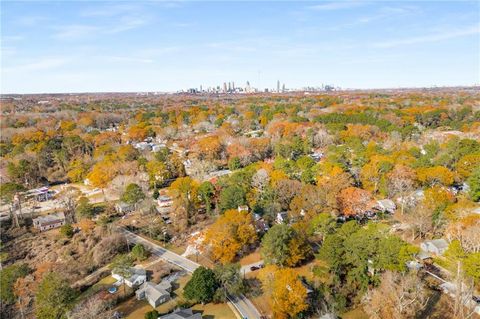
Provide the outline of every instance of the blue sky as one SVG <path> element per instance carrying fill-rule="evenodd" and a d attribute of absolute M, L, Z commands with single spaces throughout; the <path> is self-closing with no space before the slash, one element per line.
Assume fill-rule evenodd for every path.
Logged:
<path fill-rule="evenodd" d="M 79 2 L 1 1 L 1 92 L 6 93 L 132 91 L 174 91 L 202 85 L 207 88 L 231 80 L 242 87 L 248 79 L 254 87 L 275 87 L 277 79 L 289 87 L 318 86 L 324 83 L 349 88 L 367 88 L 471 85 L 480 83 L 480 1 L 421 1 L 415 2 L 397 1 L 237 2 L 195 2 L 83 1 Z"/>

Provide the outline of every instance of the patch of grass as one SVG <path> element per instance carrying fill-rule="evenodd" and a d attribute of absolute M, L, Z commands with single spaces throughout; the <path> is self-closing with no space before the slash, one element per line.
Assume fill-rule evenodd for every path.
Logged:
<path fill-rule="evenodd" d="M 114 284 L 117 280 L 111 276 L 108 276 L 103 278 L 95 284 L 90 287 L 81 294 L 78 298 L 78 300 L 82 300 L 89 297 L 102 290 L 106 290 Z M 118 289 L 123 291 L 123 287 L 119 286 Z"/>
<path fill-rule="evenodd" d="M 369 319 L 369 316 L 365 313 L 361 307 L 357 308 L 345 313 L 342 315 L 341 316 L 342 319 Z"/>
<path fill-rule="evenodd" d="M 198 304 L 192 307 L 193 312 L 200 312 L 203 318 L 208 319 L 230 319 L 237 318 L 227 303 L 215 304 L 210 303 L 205 305 Z"/>

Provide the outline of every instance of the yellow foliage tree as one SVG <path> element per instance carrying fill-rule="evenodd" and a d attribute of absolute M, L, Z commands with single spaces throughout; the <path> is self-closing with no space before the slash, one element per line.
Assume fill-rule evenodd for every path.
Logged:
<path fill-rule="evenodd" d="M 446 186 L 453 184 L 454 180 L 454 175 L 448 168 L 441 166 L 433 166 L 435 167 L 421 168 L 417 169 L 417 177 L 419 181 L 425 184 L 429 185 L 442 184 Z"/>
<path fill-rule="evenodd" d="M 252 217 L 250 213 L 243 211 L 240 212 L 236 210 L 227 210 L 224 214 L 217 219 L 215 223 L 208 228 L 205 235 L 205 244 L 210 247 L 212 258 L 217 261 L 219 261 L 223 264 L 229 263 L 233 261 L 239 252 L 240 252 L 247 246 L 254 243 L 257 239 Z"/>
<path fill-rule="evenodd" d="M 306 302 L 307 294 L 307 290 L 303 285 L 296 272 L 290 268 L 279 268 L 276 266 L 266 266 L 260 273 L 259 279 L 262 283 L 262 287 L 267 296 L 275 317 L 280 319 L 294 317 L 301 312 L 307 309 L 308 306 Z"/>
<path fill-rule="evenodd" d="M 92 170 L 87 176 L 88 179 L 93 186 L 101 188 L 103 190 L 113 178 L 114 178 L 115 174 L 112 163 L 108 161 L 104 161 L 96 163 Z"/>
<path fill-rule="evenodd" d="M 460 158 L 456 165 L 456 169 L 458 173 L 459 174 L 464 178 L 468 178 L 479 164 L 480 162 L 480 154 L 469 154 Z"/>

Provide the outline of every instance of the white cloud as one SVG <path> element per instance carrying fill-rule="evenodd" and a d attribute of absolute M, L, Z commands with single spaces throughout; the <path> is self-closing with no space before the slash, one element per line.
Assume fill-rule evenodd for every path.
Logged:
<path fill-rule="evenodd" d="M 314 10 L 323 11 L 327 11 L 340 10 L 349 9 L 365 5 L 367 4 L 367 2 L 357 1 L 338 1 L 336 2 L 331 2 L 310 6 L 307 8 Z"/>
<path fill-rule="evenodd" d="M 117 62 L 121 62 L 144 63 L 153 63 L 154 61 L 153 59 L 139 58 L 135 57 L 121 56 L 106 56 L 104 58 L 110 61 Z"/>
<path fill-rule="evenodd" d="M 480 25 L 474 25 L 463 29 L 459 29 L 445 32 L 427 35 L 411 37 L 402 39 L 386 41 L 378 42 L 372 45 L 373 47 L 380 48 L 390 48 L 421 43 L 430 42 L 437 42 L 446 40 L 456 38 L 472 35 L 480 33 Z"/>
<path fill-rule="evenodd" d="M 88 25 L 64 25 L 66 26 L 56 27 L 58 31 L 54 35 L 55 38 L 62 39 L 68 39 L 79 38 L 89 36 L 100 30 L 100 28 L 96 26 Z"/>
<path fill-rule="evenodd" d="M 26 72 L 44 70 L 49 70 L 60 67 L 68 63 L 70 59 L 62 57 L 49 57 L 38 60 L 23 64 L 20 64 L 8 67 L 3 68 L 3 72 L 7 73 L 8 72 Z"/>
<path fill-rule="evenodd" d="M 116 4 L 118 5 L 113 5 L 101 7 L 93 7 L 85 10 L 80 13 L 80 16 L 85 17 L 110 17 L 138 10 L 140 7 L 130 4 Z"/>

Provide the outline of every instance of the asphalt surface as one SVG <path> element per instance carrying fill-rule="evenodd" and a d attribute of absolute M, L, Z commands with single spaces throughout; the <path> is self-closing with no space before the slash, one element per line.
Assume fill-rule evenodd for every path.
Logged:
<path fill-rule="evenodd" d="M 148 247 L 152 253 L 168 262 L 177 266 L 191 273 L 201 265 L 190 260 L 164 248 L 141 237 L 125 229 L 121 228 L 119 230 L 124 234 L 129 242 L 134 243 L 140 243 L 146 247 Z M 242 294 L 237 296 L 229 296 L 229 300 L 244 319 L 260 319 L 261 315 L 251 301 Z"/>

